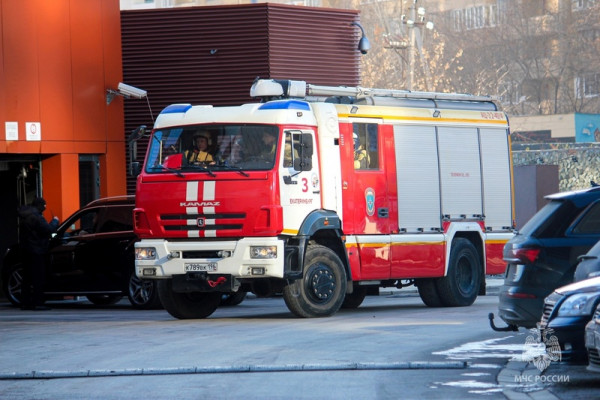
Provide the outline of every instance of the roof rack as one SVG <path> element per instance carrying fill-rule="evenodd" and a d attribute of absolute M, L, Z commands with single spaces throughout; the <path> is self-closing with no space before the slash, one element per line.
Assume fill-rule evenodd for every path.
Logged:
<path fill-rule="evenodd" d="M 359 86 L 354 87 L 340 86 L 326 86 L 309 84 L 304 81 L 263 79 L 257 79 L 252 86 L 250 93 L 251 97 L 270 98 L 304 98 L 307 96 L 338 96 L 342 97 L 346 96 L 358 99 L 374 97 L 385 97 L 411 99 L 436 100 L 483 102 L 492 102 L 500 99 L 490 96 L 481 96 L 469 94 L 430 92 L 424 92 L 404 90 L 364 88 Z"/>

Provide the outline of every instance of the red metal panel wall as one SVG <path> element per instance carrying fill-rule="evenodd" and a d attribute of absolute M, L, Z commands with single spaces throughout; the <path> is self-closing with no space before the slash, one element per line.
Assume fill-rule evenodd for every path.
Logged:
<path fill-rule="evenodd" d="M 270 5 L 269 10 L 269 56 L 270 78 L 287 78 L 303 80 L 314 84 L 355 86 L 360 84 L 360 53 L 357 49 L 360 33 L 359 28 L 350 24 L 358 19 L 356 10 L 337 10 L 288 6 L 278 6 Z"/>
<path fill-rule="evenodd" d="M 357 49 L 360 30 L 349 23 L 358 19 L 358 11 L 300 7 L 266 3 L 244 5 L 121 11 L 124 82 L 148 91 L 148 98 L 154 117 L 169 104 L 178 103 L 234 105 L 252 101 L 248 94 L 255 77 L 300 79 L 317 84 L 356 85 L 360 83 L 360 53 Z M 125 99 L 125 119 L 126 135 L 141 124 L 153 126 L 149 107 L 145 100 Z M 128 192 L 133 193 L 135 189 L 134 178 L 128 178 Z M 140 153 L 145 150 L 144 143 L 139 144 Z"/>

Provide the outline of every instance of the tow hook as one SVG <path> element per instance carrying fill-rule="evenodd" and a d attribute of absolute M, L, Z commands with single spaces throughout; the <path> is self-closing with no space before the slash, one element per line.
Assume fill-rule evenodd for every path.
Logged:
<path fill-rule="evenodd" d="M 494 321 L 494 314 L 489 312 L 488 316 L 491 328 L 495 331 L 501 332 L 514 331 L 518 331 L 518 327 L 519 326 L 510 324 L 505 327 L 499 327 L 495 326 Z"/>
<path fill-rule="evenodd" d="M 227 280 L 226 278 L 221 276 L 217 280 L 213 281 L 214 280 L 207 279 L 207 282 L 211 288 L 213 288 L 226 282 Z"/>

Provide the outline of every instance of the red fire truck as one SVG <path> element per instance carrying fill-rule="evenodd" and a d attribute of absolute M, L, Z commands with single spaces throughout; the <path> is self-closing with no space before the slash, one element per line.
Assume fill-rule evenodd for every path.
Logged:
<path fill-rule="evenodd" d="M 255 82 L 250 91 L 257 103 L 228 107 L 182 104 L 169 105 L 157 116 L 143 166 L 138 176 L 134 222 L 141 241 L 136 244 L 136 274 L 143 279 L 158 279 L 159 296 L 166 310 L 175 318 L 206 318 L 216 310 L 224 293 L 253 292 L 260 296 L 281 292 L 289 311 L 300 317 L 331 316 L 341 308 L 357 308 L 371 289 L 414 285 L 427 306 L 469 306 L 485 289 L 485 275 L 503 273 L 502 249 L 513 230 L 512 172 L 507 116 L 486 96 L 312 85 L 305 82 L 263 79 Z"/>

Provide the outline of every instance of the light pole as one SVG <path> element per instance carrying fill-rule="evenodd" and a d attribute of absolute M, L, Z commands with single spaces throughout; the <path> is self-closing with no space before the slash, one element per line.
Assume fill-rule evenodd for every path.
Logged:
<path fill-rule="evenodd" d="M 416 61 L 415 57 L 417 50 L 426 76 L 426 86 L 429 79 L 429 70 L 425 62 L 422 45 L 423 45 L 423 29 L 432 30 L 434 26 L 432 22 L 425 19 L 425 7 L 417 7 L 418 0 L 409 0 L 408 16 L 403 14 L 399 26 L 400 31 L 397 35 L 385 34 L 388 44 L 387 48 L 400 49 L 408 51 L 408 72 L 406 82 L 408 90 L 412 90 L 414 82 L 415 66 Z"/>

